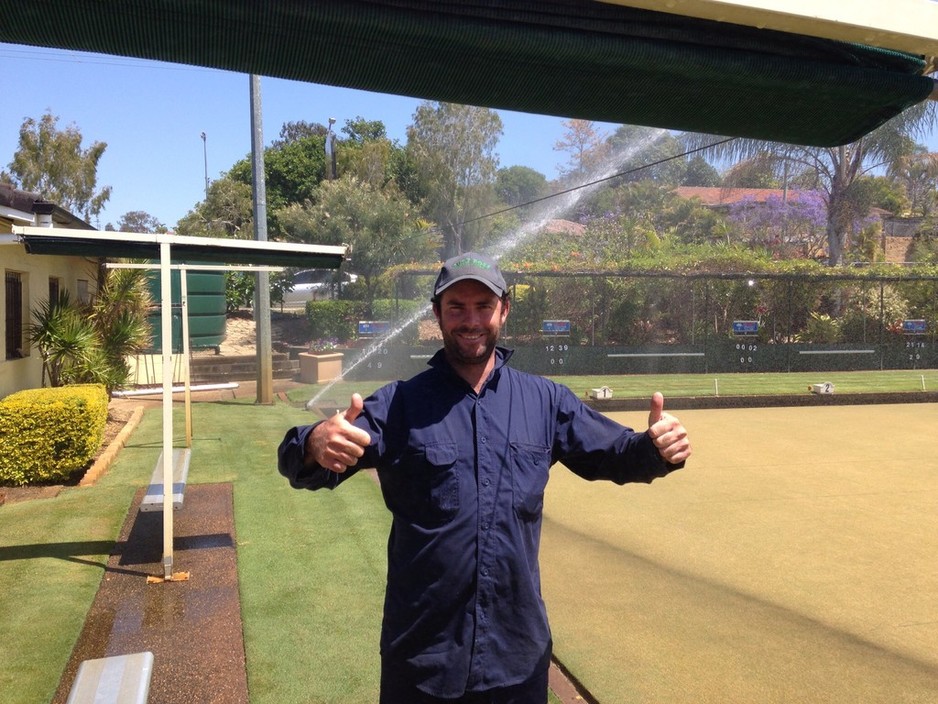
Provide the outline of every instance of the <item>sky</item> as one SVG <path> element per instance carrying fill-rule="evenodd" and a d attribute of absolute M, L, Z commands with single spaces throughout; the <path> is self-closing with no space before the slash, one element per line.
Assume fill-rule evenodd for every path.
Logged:
<path fill-rule="evenodd" d="M 20 128 L 25 118 L 38 119 L 47 112 L 59 117 L 58 130 L 75 125 L 82 133 L 84 150 L 98 140 L 108 145 L 98 166 L 97 187 L 112 186 L 111 196 L 95 225 L 102 228 L 130 211 L 144 210 L 172 229 L 205 195 L 206 161 L 208 177 L 212 181 L 251 152 L 250 75 L 181 65 L 82 52 L 49 49 L 0 43 L 0 93 L 7 98 L 0 114 L 0 169 L 7 170 L 17 148 Z M 278 138 L 283 123 L 294 121 L 325 123 L 334 116 L 337 131 L 349 120 L 359 116 L 384 122 L 389 138 L 406 144 L 406 129 L 422 100 L 307 83 L 262 77 L 260 94 L 265 147 Z M 496 149 L 500 166 L 526 165 L 553 179 L 568 155 L 553 149 L 565 130 L 561 118 L 498 110 L 505 130 Z M 616 126 L 598 124 L 609 133 Z"/>
<path fill-rule="evenodd" d="M 81 131 L 85 150 L 97 140 L 108 144 L 98 168 L 98 187 L 112 186 L 111 197 L 94 225 L 102 229 L 129 211 L 145 211 L 171 229 L 204 198 L 206 174 L 213 181 L 251 150 L 250 75 L 189 66 L 89 53 L 0 43 L 0 92 L 6 99 L 0 114 L 0 169 L 7 170 L 18 145 L 19 130 L 25 118 L 38 119 L 48 111 L 59 118 L 58 130 L 73 125 Z M 355 117 L 383 121 L 389 137 L 403 145 L 419 99 L 264 77 L 261 81 L 262 122 L 265 147 L 278 138 L 283 123 L 299 121 L 326 124 L 330 117 L 336 118 L 336 130 Z M 568 156 L 554 148 L 565 132 L 563 118 L 498 110 L 504 130 L 496 150 L 500 167 L 529 166 L 552 180 Z M 938 130 L 926 141 L 931 151 L 938 151 Z M 609 135 L 617 125 L 597 123 L 596 127 Z"/>

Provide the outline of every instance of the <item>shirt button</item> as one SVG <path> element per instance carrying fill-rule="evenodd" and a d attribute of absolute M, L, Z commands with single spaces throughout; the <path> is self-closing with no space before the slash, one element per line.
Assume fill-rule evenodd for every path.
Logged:
<path fill-rule="evenodd" d="M 483 576 L 488 576 L 489 573 L 487 568 L 483 568 L 482 571 L 481 570 Z"/>
<path fill-rule="evenodd" d="M 484 478 L 482 482 L 483 485 L 487 487 L 488 486 L 490 485 L 490 481 L 488 478 Z"/>
<path fill-rule="evenodd" d="M 489 529 L 489 524 L 487 523 L 483 523 L 482 526 L 483 531 L 488 531 Z"/>
<path fill-rule="evenodd" d="M 487 442 L 487 438 L 484 436 L 481 437 L 481 441 L 484 445 Z"/>

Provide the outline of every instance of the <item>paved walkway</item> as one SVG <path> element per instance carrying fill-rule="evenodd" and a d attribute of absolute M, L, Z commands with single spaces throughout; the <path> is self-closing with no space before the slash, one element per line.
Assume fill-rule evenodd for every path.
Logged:
<path fill-rule="evenodd" d="M 147 576 L 162 577 L 162 516 L 160 512 L 142 513 L 138 508 L 145 489 L 138 490 L 72 655 L 52 703 L 64 704 L 80 663 L 84 660 L 148 650 L 155 654 L 149 704 L 240 704 L 248 702 L 247 683 L 239 597 L 232 492 L 230 484 L 207 484 L 188 486 L 184 508 L 174 514 L 174 572 L 190 572 L 188 581 L 149 583 Z"/>

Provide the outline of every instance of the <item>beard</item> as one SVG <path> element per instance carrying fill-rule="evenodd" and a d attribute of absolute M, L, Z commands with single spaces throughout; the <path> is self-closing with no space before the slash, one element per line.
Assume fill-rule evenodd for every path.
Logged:
<path fill-rule="evenodd" d="M 459 336 L 471 331 L 467 329 L 460 329 L 449 333 L 442 330 L 444 349 L 451 363 L 455 365 L 469 366 L 474 365 L 484 365 L 489 359 L 493 353 L 498 340 L 498 332 L 485 329 L 481 330 L 482 335 L 476 340 L 469 342 Z"/>

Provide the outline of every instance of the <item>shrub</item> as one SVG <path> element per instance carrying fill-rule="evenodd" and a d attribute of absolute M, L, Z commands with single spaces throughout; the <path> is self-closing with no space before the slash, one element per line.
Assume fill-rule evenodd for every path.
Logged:
<path fill-rule="evenodd" d="M 357 321 L 361 318 L 364 308 L 364 304 L 356 301 L 338 300 L 322 300 L 320 301 L 307 301 L 306 306 L 306 315 L 310 325 L 311 336 L 315 339 L 324 339 L 333 338 L 340 343 L 346 343 L 355 338 L 357 330 Z"/>
<path fill-rule="evenodd" d="M 87 384 L 49 388 L 24 390 L 10 395 L 0 401 L 0 483 L 7 485 L 20 485 L 62 482 L 88 464 L 101 444 L 107 420 L 108 396 L 104 385 Z"/>
<path fill-rule="evenodd" d="M 827 344 L 839 342 L 841 334 L 841 321 L 833 318 L 826 314 L 812 313 L 804 330 L 800 334 L 796 336 L 796 341 L 801 342 Z"/>
<path fill-rule="evenodd" d="M 371 304 L 371 315 L 368 314 L 366 304 L 360 301 L 334 300 L 308 301 L 306 305 L 306 315 L 310 323 L 311 332 L 313 339 L 333 339 L 343 344 L 353 341 L 358 338 L 358 321 L 363 320 L 373 320 L 390 321 L 392 329 L 405 322 L 413 320 L 412 324 L 396 340 L 408 344 L 414 343 L 418 338 L 417 314 L 425 306 L 426 302 L 408 300 L 376 299 Z"/>

